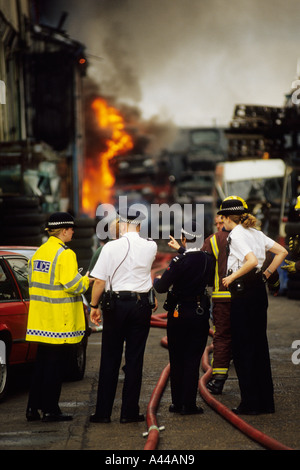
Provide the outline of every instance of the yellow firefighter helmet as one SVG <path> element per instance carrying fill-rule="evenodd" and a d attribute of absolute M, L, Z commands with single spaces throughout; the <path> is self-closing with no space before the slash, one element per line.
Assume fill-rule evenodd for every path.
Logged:
<path fill-rule="evenodd" d="M 229 200 L 237 200 L 241 201 L 245 209 L 248 209 L 247 203 L 240 197 L 235 195 L 231 195 L 233 196 L 229 196 L 224 199 L 224 201 Z M 300 209 L 300 204 L 299 207 Z"/>
<path fill-rule="evenodd" d="M 294 209 L 298 211 L 299 209 L 300 211 L 300 195 L 299 197 L 298 195 L 296 204 L 294 208 Z"/>

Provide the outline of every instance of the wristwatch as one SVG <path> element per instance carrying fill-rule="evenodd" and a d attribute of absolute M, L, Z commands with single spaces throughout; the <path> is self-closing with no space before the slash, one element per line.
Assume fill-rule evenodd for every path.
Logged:
<path fill-rule="evenodd" d="M 90 304 L 90 307 L 93 308 L 97 309 L 98 307 L 98 305 L 95 306 L 95 305 Z"/>

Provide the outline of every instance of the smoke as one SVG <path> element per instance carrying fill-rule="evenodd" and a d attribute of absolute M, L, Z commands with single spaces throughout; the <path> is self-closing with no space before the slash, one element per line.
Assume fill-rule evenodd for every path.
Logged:
<path fill-rule="evenodd" d="M 41 0 L 42 18 L 57 24 L 62 11 L 68 11 L 69 15 L 65 27 L 71 37 L 84 43 L 90 56 L 89 76 L 98 84 L 104 95 L 118 97 L 118 102 L 139 107 L 143 119 L 153 119 L 157 122 L 173 122 L 179 125 L 193 126 L 229 123 L 235 104 L 242 103 L 281 106 L 295 76 L 299 52 L 300 34 L 298 23 L 300 5 L 298 0 L 227 0 L 124 0 Z"/>
<path fill-rule="evenodd" d="M 143 118 L 141 110 L 139 106 L 135 106 L 130 104 L 119 102 L 117 97 L 107 96 L 100 86 L 92 78 L 87 78 L 85 81 L 84 91 L 85 95 L 84 103 L 85 127 L 85 136 L 87 153 L 89 157 L 97 159 L 99 154 L 106 150 L 106 142 L 111 136 L 111 129 L 107 128 L 100 128 L 95 115 L 92 105 L 94 99 L 100 96 L 106 100 L 109 105 L 119 110 L 124 120 L 126 132 L 131 135 L 134 145 L 131 153 L 138 154 L 150 154 L 153 156 L 157 156 L 174 141 L 178 131 L 177 127 L 170 119 L 162 120 L 158 117 L 154 116 L 148 119 Z"/>

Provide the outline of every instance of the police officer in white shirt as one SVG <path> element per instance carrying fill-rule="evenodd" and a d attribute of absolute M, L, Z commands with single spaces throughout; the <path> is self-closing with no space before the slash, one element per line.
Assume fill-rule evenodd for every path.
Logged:
<path fill-rule="evenodd" d="M 91 321 L 98 326 L 101 319 L 101 313 L 98 305 L 102 295 L 101 304 L 104 319 L 103 324 L 101 358 L 96 408 L 95 413 L 90 418 L 91 422 L 109 423 L 115 396 L 124 343 L 126 343 L 125 354 L 125 376 L 123 388 L 120 423 L 143 421 L 145 416 L 139 413 L 139 399 L 142 380 L 142 372 L 144 352 L 150 327 L 151 313 L 153 308 L 151 268 L 157 252 L 157 244 L 152 240 L 143 239 L 139 234 L 140 225 L 145 216 L 141 213 L 136 213 L 133 217 L 128 210 L 123 213 L 119 213 L 120 238 L 110 242 L 103 247 L 96 264 L 91 273 L 91 277 L 95 278 L 91 299 Z"/>
<path fill-rule="evenodd" d="M 275 411 L 273 393 L 273 386 L 266 329 L 267 329 L 267 314 L 268 300 L 266 291 L 265 282 L 281 264 L 288 252 L 280 245 L 255 228 L 256 219 L 235 195 L 224 200 L 218 213 L 223 216 L 225 229 L 231 231 L 228 240 L 228 274 L 223 280 L 223 285 L 229 288 L 231 295 L 231 324 L 233 359 L 238 378 L 241 395 L 241 404 L 232 410 L 237 414 L 246 414 L 254 415 L 264 413 L 271 413 Z M 274 257 L 267 269 L 263 273 L 262 268 L 266 255 L 266 251 L 273 253 Z"/>

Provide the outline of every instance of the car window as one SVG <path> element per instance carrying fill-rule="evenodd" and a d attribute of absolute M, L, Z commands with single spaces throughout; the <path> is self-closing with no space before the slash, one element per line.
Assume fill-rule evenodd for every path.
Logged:
<path fill-rule="evenodd" d="M 11 278 L 7 276 L 6 272 L 3 269 L 3 267 L 0 263 L 0 302 L 5 302 L 19 299 L 19 295 L 15 286 Z"/>
<path fill-rule="evenodd" d="M 29 299 L 28 273 L 28 261 L 27 259 L 19 258 L 7 258 L 7 262 L 8 262 L 12 270 L 17 281 L 22 294 L 23 299 Z"/>

